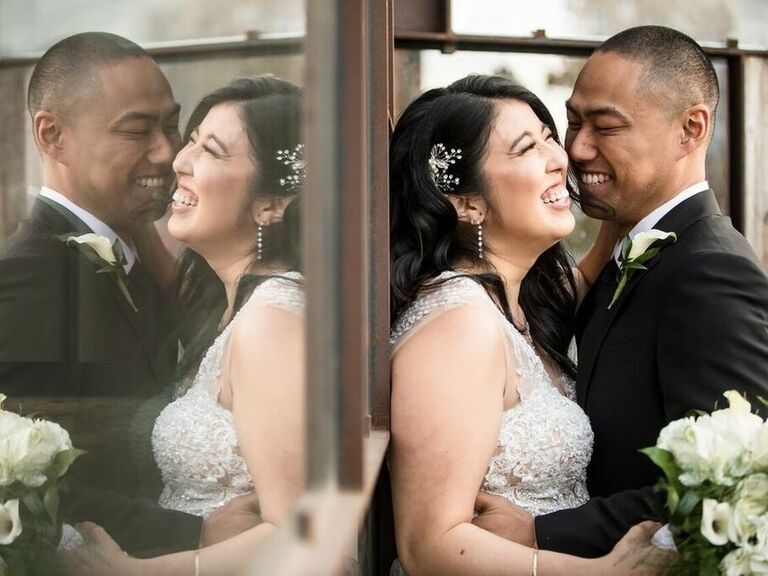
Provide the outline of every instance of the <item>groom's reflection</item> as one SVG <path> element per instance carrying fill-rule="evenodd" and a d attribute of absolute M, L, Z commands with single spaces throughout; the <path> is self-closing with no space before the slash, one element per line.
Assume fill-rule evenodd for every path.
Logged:
<path fill-rule="evenodd" d="M 198 545 L 200 519 L 166 511 L 124 496 L 155 498 L 160 486 L 148 446 L 153 414 L 137 410 L 150 396 L 168 394 L 177 357 L 177 344 L 168 300 L 136 255 L 136 236 L 165 211 L 171 180 L 171 163 L 179 146 L 178 119 L 179 109 L 165 76 L 143 49 L 126 39 L 107 33 L 83 33 L 64 39 L 49 49 L 36 65 L 29 84 L 28 104 L 36 143 L 42 159 L 44 184 L 29 216 L 5 244 L 0 261 L 0 390 L 9 397 L 8 405 L 57 420 L 70 431 L 75 445 L 87 451 L 70 473 L 75 488 L 64 517 L 70 521 L 89 519 L 105 524 L 129 552 L 151 548 L 184 549 Z M 64 240 L 92 233 L 106 238 L 124 267 L 125 291 L 117 274 L 99 272 L 100 265 L 85 257 L 86 245 Z"/>

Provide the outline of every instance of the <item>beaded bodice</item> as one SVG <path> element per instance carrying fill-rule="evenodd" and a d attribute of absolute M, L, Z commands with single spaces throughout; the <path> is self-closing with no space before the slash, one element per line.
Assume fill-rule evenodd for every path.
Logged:
<path fill-rule="evenodd" d="M 442 312 L 461 306 L 472 306 L 479 313 L 492 314 L 501 327 L 506 340 L 507 358 L 507 382 L 517 387 L 520 402 L 503 412 L 495 453 L 491 459 L 481 487 L 483 491 L 503 496 L 535 516 L 583 504 L 588 498 L 586 487 L 586 469 L 592 453 L 593 435 L 588 418 L 576 403 L 574 381 L 561 375 L 558 383 L 553 380 L 531 343 L 512 325 L 495 305 L 482 286 L 470 278 L 457 276 L 452 272 L 445 272 L 438 279 L 448 281 L 423 292 L 395 323 L 391 338 L 394 354 L 417 330 Z"/>
<path fill-rule="evenodd" d="M 289 272 L 280 277 L 268 279 L 258 286 L 238 313 L 215 340 L 206 353 L 191 385 L 183 395 L 165 407 L 157 419 L 152 433 L 152 442 L 155 459 L 161 472 L 164 486 L 158 503 L 163 507 L 201 516 L 206 516 L 235 497 L 253 491 L 253 483 L 245 462 L 238 449 L 238 443 L 232 412 L 218 402 L 220 379 L 231 333 L 246 307 L 263 306 L 279 308 L 302 314 L 304 309 L 304 294 L 299 273 Z"/>

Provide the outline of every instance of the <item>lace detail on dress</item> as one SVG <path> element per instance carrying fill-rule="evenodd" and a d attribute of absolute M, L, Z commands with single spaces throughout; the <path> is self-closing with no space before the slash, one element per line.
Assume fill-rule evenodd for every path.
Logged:
<path fill-rule="evenodd" d="M 587 501 L 586 470 L 592 453 L 593 435 L 588 418 L 575 402 L 575 384 L 570 378 L 560 377 L 566 396 L 561 394 L 532 346 L 497 308 L 482 286 L 469 278 L 457 276 L 453 271 L 440 274 L 439 279 L 450 279 L 445 283 L 425 291 L 396 322 L 391 338 L 391 345 L 399 347 L 414 329 L 426 322 L 439 311 L 482 302 L 484 308 L 492 309 L 503 327 L 508 346 L 509 367 L 516 372 L 520 402 L 504 412 L 498 436 L 496 453 L 491 459 L 481 490 L 503 496 L 535 516 L 580 505 Z"/>
<path fill-rule="evenodd" d="M 239 316 L 239 311 L 206 352 L 191 386 L 182 396 L 167 406 L 158 417 L 153 430 L 152 441 L 155 458 L 162 475 L 164 487 L 158 503 L 163 507 L 201 516 L 206 516 L 235 497 L 253 491 L 253 483 L 244 460 L 238 451 L 238 442 L 232 413 L 217 402 L 216 390 L 231 331 Z M 302 314 L 304 307 L 304 294 L 300 274 L 286 273 L 284 278 L 270 278 L 256 288 L 243 308 L 255 306 L 273 306 Z"/>

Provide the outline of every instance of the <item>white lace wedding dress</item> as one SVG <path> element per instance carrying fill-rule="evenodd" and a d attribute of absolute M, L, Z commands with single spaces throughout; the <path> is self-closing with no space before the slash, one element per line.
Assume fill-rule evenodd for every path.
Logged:
<path fill-rule="evenodd" d="M 491 459 L 481 487 L 482 491 L 503 496 L 535 516 L 581 505 L 587 501 L 586 470 L 592 453 L 593 435 L 588 418 L 575 401 L 574 381 L 560 376 L 560 389 L 550 376 L 531 344 L 504 316 L 481 286 L 470 278 L 458 276 L 453 272 L 445 272 L 438 279 L 448 279 L 446 283 L 422 293 L 396 323 L 391 336 L 392 354 L 422 327 L 445 311 L 462 306 L 474 307 L 478 314 L 490 314 L 498 321 L 507 339 L 507 381 L 518 388 L 520 402 L 503 413 L 495 454 Z"/>
<path fill-rule="evenodd" d="M 239 451 L 232 413 L 218 402 L 222 362 L 226 361 L 230 335 L 243 310 L 259 306 L 283 309 L 303 316 L 305 301 L 302 276 L 298 273 L 288 272 L 277 278 L 268 279 L 258 286 L 248 300 L 207 351 L 192 384 L 181 397 L 166 406 L 157 419 L 152 433 L 152 442 L 155 459 L 161 472 L 164 486 L 158 503 L 163 507 L 205 517 L 237 496 L 251 492 L 253 488 L 251 476 Z"/>

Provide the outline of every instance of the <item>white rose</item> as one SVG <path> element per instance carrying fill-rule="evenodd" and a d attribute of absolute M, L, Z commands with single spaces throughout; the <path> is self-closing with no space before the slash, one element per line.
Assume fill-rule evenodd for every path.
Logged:
<path fill-rule="evenodd" d="M 721 561 L 719 566 L 722 576 L 748 576 L 752 574 L 750 563 L 750 555 L 744 550 L 740 549 L 736 549 L 725 556 Z"/>
<path fill-rule="evenodd" d="M 115 264 L 117 259 L 114 253 L 112 245 L 108 238 L 94 233 L 90 233 L 79 236 L 73 236 L 68 239 L 68 243 L 72 241 L 89 246 L 104 260 L 110 264 Z"/>
<path fill-rule="evenodd" d="M 33 420 L 22 417 L 17 414 L 0 409 L 0 486 L 6 486 L 11 484 L 16 480 L 15 473 L 15 465 L 16 457 L 10 446 L 12 438 L 26 430 L 33 429 Z"/>
<path fill-rule="evenodd" d="M 43 420 L 36 420 L 31 427 L 21 431 L 9 437 L 6 446 L 8 453 L 8 461 L 15 479 L 30 487 L 39 487 L 47 480 L 46 473 L 54 460 L 57 454 L 72 447 L 68 433 L 57 424 Z"/>
<path fill-rule="evenodd" d="M 22 524 L 19 515 L 19 499 L 14 499 L 0 504 L 0 545 L 10 545 L 22 532 Z"/>
<path fill-rule="evenodd" d="M 732 542 L 743 546 L 755 535 L 762 516 L 768 512 L 768 474 L 753 474 L 740 481 L 732 498 L 733 506 L 733 514 L 729 529 L 729 537 Z"/>
<path fill-rule="evenodd" d="M 645 253 L 652 244 L 657 241 L 666 239 L 675 235 L 674 233 L 661 231 L 656 229 L 652 229 L 650 231 L 638 233 L 632 241 L 632 245 L 627 260 L 633 260 Z"/>
<path fill-rule="evenodd" d="M 674 421 L 661 430 L 657 443 L 658 447 L 670 451 L 682 472 L 679 479 L 685 486 L 697 486 L 714 474 L 712 470 L 722 467 L 721 459 L 714 455 L 716 441 L 715 432 L 706 420 L 707 416 L 698 418 L 688 417 Z"/>
<path fill-rule="evenodd" d="M 680 481 L 686 486 L 697 486 L 706 479 L 722 485 L 733 485 L 737 478 L 750 473 L 754 468 L 754 460 L 753 451 L 764 424 L 760 417 L 750 412 L 751 407 L 743 398 L 734 392 L 730 391 L 725 393 L 730 403 L 730 407 L 696 418 L 686 418 L 672 422 L 660 432 L 658 446 L 671 452 L 683 472 L 680 476 Z"/>
<path fill-rule="evenodd" d="M 702 516 L 700 529 L 703 536 L 711 543 L 716 546 L 720 546 L 724 545 L 729 541 L 728 534 L 729 527 L 732 517 L 732 507 L 726 502 L 721 503 L 711 499 L 705 499 L 703 503 Z"/>

